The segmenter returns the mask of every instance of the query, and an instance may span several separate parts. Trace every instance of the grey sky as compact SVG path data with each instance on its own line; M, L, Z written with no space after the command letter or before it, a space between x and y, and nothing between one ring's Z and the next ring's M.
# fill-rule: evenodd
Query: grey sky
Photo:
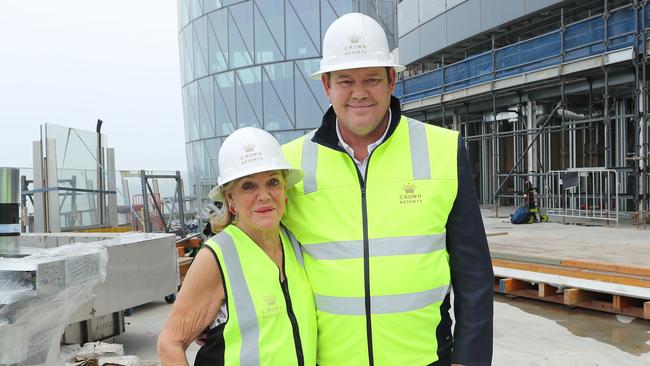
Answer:
M177 6L175 0L70 0L62 1L40 0L0 0L0 166L32 167L31 141L39 139L39 124L47 122L94 131L97 118L104 120L102 131L108 135L108 146L116 148L116 165L118 169L186 170L177 33Z

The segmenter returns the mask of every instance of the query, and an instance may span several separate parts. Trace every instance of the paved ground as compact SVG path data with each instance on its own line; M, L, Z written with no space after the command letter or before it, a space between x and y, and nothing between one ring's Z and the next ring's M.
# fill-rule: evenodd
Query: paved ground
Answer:
M493 365L498 366L538 366L557 365L586 366L629 366L650 365L650 322L622 316L618 316L586 310L568 308L521 298L514 299L498 295L495 302L494 356ZM126 354L137 355L143 360L154 361L158 360L155 347L156 337L160 330L171 307L162 301L145 305L134 309L133 316L126 318L127 324L126 333L114 340L124 345ZM194 344L188 352L191 365L197 348Z

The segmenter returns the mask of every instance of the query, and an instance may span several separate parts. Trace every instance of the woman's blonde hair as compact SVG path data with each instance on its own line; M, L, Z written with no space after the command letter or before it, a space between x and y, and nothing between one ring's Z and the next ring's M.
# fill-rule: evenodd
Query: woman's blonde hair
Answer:
M214 234L217 234L231 224L236 224L237 216L230 212L228 201L226 198L229 191L238 181L247 177L247 176L233 180L223 185L222 192L224 199L221 210L218 212L211 210L208 218L211 230ZM286 190L288 171L284 170L281 170L285 192Z

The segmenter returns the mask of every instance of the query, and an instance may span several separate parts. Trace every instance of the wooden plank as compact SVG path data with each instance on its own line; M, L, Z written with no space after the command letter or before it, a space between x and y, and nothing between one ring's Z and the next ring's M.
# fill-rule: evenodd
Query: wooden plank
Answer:
M542 273L591 280L646 288L650 288L650 278L638 277L627 275L621 275L609 273L594 272L573 268L561 266L555 266L532 263L524 263L510 260L506 260L493 258L492 260L493 266Z
M618 311L622 311L627 308L632 307L639 301L638 299L634 299L626 296L617 295L613 295L613 306L614 310Z
M491 259L504 260L516 262L523 262L537 264L551 265L560 266L562 261L557 259L543 258L532 256L515 254L507 253L501 253L492 251L491 254Z
M490 233L486 233L487 238L488 237L495 236L499 236L508 235L508 232L488 232Z
M545 283L539 283L538 286L538 296L542 298L551 296L556 295L558 289L554 287Z
M627 265L608 263L595 262L579 260L562 260L561 263L562 266L593 270L596 271L612 272L631 275L637 276L642 277L640 276L650 277L650 267L642 267Z
M643 305L643 318L646 319L650 320L650 301L646 301Z
M511 278L500 279L499 288L500 292L505 293L511 293L522 290L529 289L533 286L529 282L523 281Z
M591 301L595 297L593 292L579 289L572 288L570 289L564 289L564 305L574 306L586 302Z

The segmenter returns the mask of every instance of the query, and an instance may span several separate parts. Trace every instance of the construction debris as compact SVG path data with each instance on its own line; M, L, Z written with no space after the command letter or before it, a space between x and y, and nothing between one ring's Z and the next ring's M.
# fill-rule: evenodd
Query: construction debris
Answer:
M136 356L125 356L122 344L98 342L90 342L81 347L79 345L65 346L60 349L66 366L140 366L140 359Z

